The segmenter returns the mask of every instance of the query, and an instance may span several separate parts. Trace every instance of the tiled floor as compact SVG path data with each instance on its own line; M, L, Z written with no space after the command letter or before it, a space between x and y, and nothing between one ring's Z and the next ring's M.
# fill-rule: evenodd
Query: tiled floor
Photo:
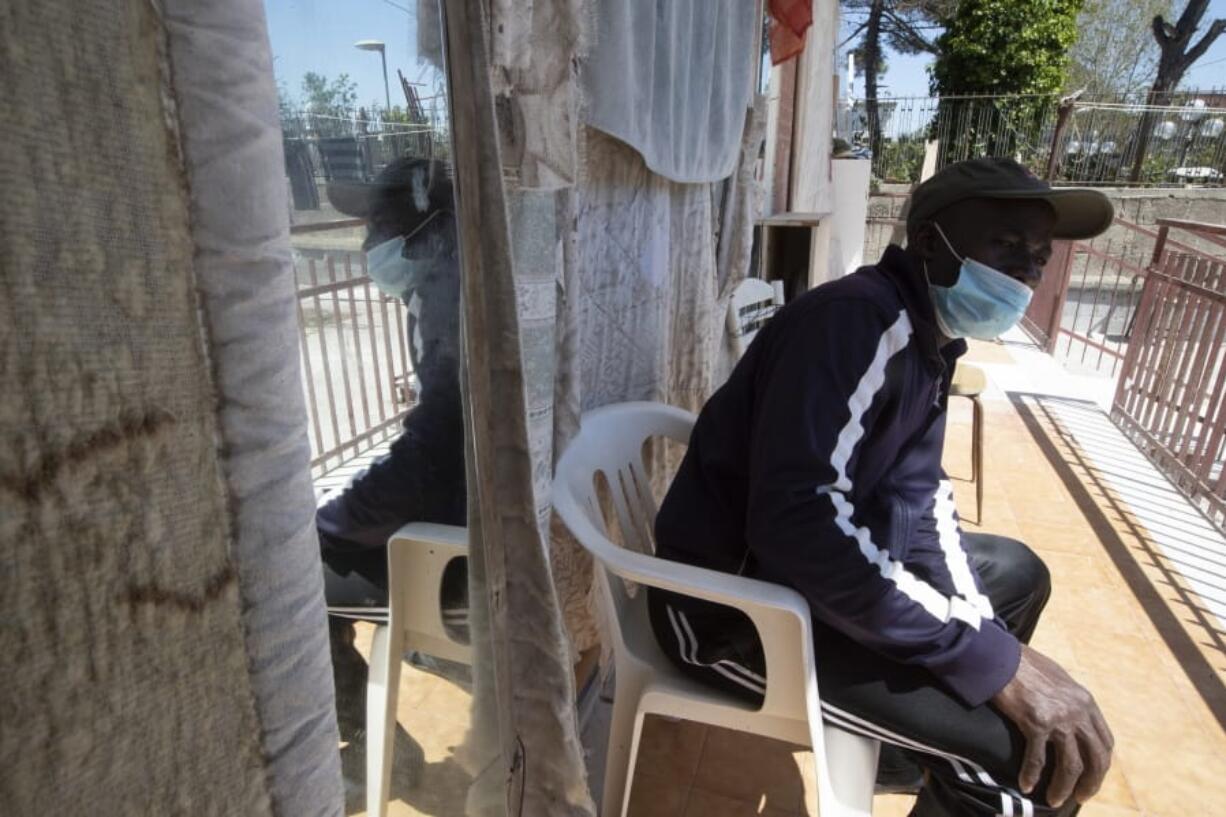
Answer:
M1161 480L1097 409L1110 394L1110 383L1070 375L1046 357L1019 343L975 346L969 359L987 370L993 384L986 397L986 495L983 525L964 521L964 528L1010 535L1026 541L1042 555L1053 573L1054 595L1033 644L1057 660L1095 694L1118 740L1114 764L1100 795L1081 812L1086 817L1196 817L1226 813L1226 622L1226 543ZM632 814L638 817L726 817L809 814L814 790L808 751L781 743L681 721L649 719L632 792ZM469 778L457 750L468 725L467 694L463 687L405 665L398 719L408 734L397 741L400 757L393 785L392 815L460 815ZM956 400L951 410L947 462L961 510L973 521L974 485L968 482L970 422L969 401ZM884 795L875 801L876 816L901 817L910 809L910 798Z
M467 683L422 670L405 661L401 673L391 791L388 813L391 817L463 817L465 799L474 775L463 748L469 728L471 697ZM343 747L342 764L345 776L348 816L365 814L365 757L360 747ZM362 623L358 628L358 648L365 656L369 650L372 627Z

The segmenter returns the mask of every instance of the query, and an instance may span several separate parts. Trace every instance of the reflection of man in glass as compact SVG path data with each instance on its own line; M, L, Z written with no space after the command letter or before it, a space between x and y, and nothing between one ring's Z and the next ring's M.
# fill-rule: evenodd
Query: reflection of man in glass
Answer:
M339 722L343 741L361 737L367 667L354 647L354 620L387 621L387 538L408 521L421 521L455 525L465 525L464 441L459 383L459 275L451 182L442 162L403 157L388 165L371 184L346 183L330 185L329 198L340 212L367 220L366 252L368 273L383 292L403 299L409 310L408 328L411 365L420 385L417 403L403 420L403 430L388 451L316 512L325 572L325 593L329 611ZM443 578L444 623L467 628L466 576L463 569L449 569Z

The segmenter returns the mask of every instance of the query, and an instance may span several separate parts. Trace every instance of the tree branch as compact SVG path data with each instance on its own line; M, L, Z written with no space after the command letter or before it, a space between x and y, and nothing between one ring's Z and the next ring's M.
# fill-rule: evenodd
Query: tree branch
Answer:
M836 48L841 48L860 34L868 26L867 20L857 27L855 31L851 33L848 37L838 44Z
M887 8L883 11L892 23L889 30L889 34L905 43L917 51L922 51L938 55L939 51L935 44L919 34L913 25L899 16L894 10Z
M1176 34L1176 39L1186 42L1190 39L1201 19L1207 10L1208 0L1190 0L1177 22L1175 26Z
M1162 15L1157 15L1151 20L1151 25L1154 36L1160 48L1165 49L1171 38L1166 32L1166 23Z
M1189 48L1183 59L1185 71L1193 65L1208 49L1213 43L1226 29L1226 19L1216 19L1202 38L1193 46Z

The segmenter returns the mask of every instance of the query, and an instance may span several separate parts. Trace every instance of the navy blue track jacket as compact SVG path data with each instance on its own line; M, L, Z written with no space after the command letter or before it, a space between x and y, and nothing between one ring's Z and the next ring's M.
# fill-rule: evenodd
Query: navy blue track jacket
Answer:
M949 384L955 360L967 350L963 340L941 347L924 278L898 247L889 246L879 263L812 290L784 307L759 333L729 379L702 409L682 464L656 518L658 556L787 585L804 594L816 618L893 660L924 666L969 706L983 703L1010 681L1019 662L1020 645L997 618L962 548L951 486L941 467Z

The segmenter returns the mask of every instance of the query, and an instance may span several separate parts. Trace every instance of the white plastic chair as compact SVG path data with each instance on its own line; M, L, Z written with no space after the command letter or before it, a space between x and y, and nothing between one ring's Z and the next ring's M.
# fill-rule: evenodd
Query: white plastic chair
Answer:
M733 338L737 356L742 355L754 338L759 330L783 304L782 282L769 282L756 278L746 278L735 289L729 302L727 317L727 330Z
M389 796L400 672L404 654L410 650L461 663L471 664L471 647L451 639L443 623L441 592L444 572L450 561L468 556L467 528L415 522L406 525L390 537L388 542L389 578L389 622L376 627L373 636L367 694L367 812L370 817L384 817Z
M779 585L651 557L656 508L641 455L645 441L658 435L687 443L695 417L680 409L652 403L628 403L601 408L583 416L580 432L559 460L553 491L553 506L574 537L596 558L599 603L611 637L615 664L615 693L602 802L603 817L626 814L644 717L651 712L768 736L812 747L815 759L820 817L870 816L879 743L822 723L809 608L801 594ZM735 607L749 616L761 637L766 661L766 694L760 709L685 678L659 648L650 626L645 589L630 596L622 579ZM599 472L607 478L619 526L628 547L617 547L608 537L593 481Z

